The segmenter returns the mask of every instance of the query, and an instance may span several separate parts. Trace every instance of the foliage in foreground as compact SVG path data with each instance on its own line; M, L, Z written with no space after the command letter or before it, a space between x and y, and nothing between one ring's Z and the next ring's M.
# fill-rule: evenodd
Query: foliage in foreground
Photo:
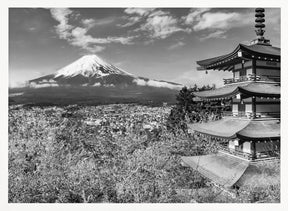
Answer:
M160 117L157 116L163 108L138 107L144 111L138 116L131 117L132 109L136 106L119 105L116 109L127 110L116 113L107 114L113 124L118 125L131 123L133 126L121 133L113 126L97 125L86 125L85 120L91 116L98 115L104 107L75 107L69 108L49 107L45 108L33 107L13 109L9 109L9 202L41 203L86 203L106 202L115 203L137 203L141 202L160 203L203 202L252 202L265 200L269 202L279 201L279 187L253 193L254 189L241 194L241 197L234 199L220 191L190 168L181 166L180 157L206 153L210 147L209 143L189 137L179 131L176 136L166 130L165 123L169 110L162 112ZM151 130L143 130L143 119L147 121L153 121L157 119L159 126Z
M112 136L110 131L103 132L104 128L98 128L87 125L80 119L85 117L84 110L74 111L69 118L64 117L67 111L36 108L32 108L10 111L9 122L9 202L117 202L184 202L181 198L177 198L175 188L191 188L204 185L202 178L190 169L181 166L179 156L169 152L181 150L189 150L190 143L182 140L178 141L163 129L159 135L159 132L139 131L135 133L127 133L123 135ZM200 180L195 184L193 178ZM146 135L150 132L149 141Z

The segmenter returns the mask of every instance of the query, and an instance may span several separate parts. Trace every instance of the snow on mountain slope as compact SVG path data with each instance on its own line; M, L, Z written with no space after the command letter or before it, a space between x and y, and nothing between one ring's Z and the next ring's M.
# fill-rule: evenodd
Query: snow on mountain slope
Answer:
M56 72L55 78L62 76L63 77L73 77L77 75L81 75L85 77L100 77L105 76L110 74L114 74L131 75L131 74L120 69L106 62L97 56L95 55L87 55L82 57L74 62L61 69Z

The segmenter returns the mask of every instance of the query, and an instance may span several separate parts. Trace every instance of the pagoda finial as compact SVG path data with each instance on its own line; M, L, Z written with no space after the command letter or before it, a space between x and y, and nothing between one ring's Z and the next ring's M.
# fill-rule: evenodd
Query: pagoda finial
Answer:
M265 13L264 15L265 9L263 8L256 8L255 11L255 18L256 16L255 22L255 26L256 30L255 30L257 37L257 38L252 41L251 44L259 44L270 45L270 40L265 39L264 37L265 29L264 31L265 26L264 21L265 23Z
M264 27L265 29L265 23L264 25L265 19L265 13L264 15L265 9L263 8L256 8L255 11L256 14L255 15L256 18L255 21L256 24L255 25L256 30L255 30L257 37L261 39L265 38L263 36L265 32Z

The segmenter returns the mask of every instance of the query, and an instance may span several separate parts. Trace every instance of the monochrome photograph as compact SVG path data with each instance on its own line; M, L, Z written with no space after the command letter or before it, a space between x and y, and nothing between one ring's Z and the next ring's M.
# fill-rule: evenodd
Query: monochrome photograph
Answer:
M263 7L260 3L258 7L66 7L8 7L9 82L8 91L8 204L25 203L122 203L175 203L179 204L218 203L258 203L281 204L280 158L281 146L281 38L281 7Z

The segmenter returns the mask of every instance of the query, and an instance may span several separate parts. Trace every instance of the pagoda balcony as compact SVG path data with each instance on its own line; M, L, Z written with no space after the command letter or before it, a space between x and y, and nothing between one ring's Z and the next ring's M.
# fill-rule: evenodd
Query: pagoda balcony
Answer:
M270 151L251 153L247 153L242 151L238 149L232 149L227 147L229 146L222 146L218 147L218 152L219 152L242 158L251 161L260 161L277 159L279 156L280 152L276 150L277 151Z
M242 76L235 78L237 77L233 78L223 79L224 81L224 85L229 84L242 82L251 81L260 81L275 82L280 83L280 76L259 76L254 74L250 74L246 76Z
M225 117L229 116L241 118L255 119L256 118L273 118L280 119L281 114L279 113L281 112L256 112L255 116L254 114L253 116L253 112L247 112L239 111L237 112L225 111L221 114Z

